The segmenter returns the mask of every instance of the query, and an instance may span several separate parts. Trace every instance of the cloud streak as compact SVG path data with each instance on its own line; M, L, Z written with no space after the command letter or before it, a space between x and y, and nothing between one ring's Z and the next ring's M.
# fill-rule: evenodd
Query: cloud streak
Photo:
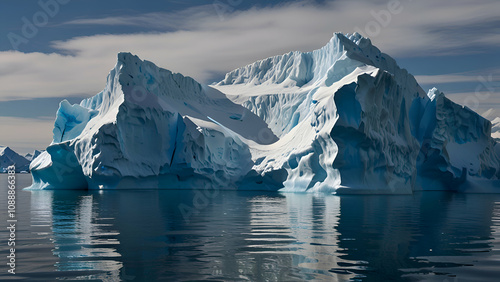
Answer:
M63 25L78 25L117 26L122 26L141 27L153 29L164 29L165 31L178 30L188 30L198 27L201 20L212 18L217 10L216 11L212 5L205 5L201 6L193 7L180 11L176 11L175 13L163 12L155 12L129 16L112 16L101 18L86 18L76 19L63 23Z

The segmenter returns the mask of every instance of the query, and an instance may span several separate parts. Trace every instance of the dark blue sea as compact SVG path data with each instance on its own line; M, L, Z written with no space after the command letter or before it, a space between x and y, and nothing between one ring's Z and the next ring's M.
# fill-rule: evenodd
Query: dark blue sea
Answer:
M346 196L252 192L189 190L78 191L25 191L20 188L31 185L30 175L17 174L16 231L16 275L9 274L7 264L10 251L7 242L10 232L7 228L7 175L0 175L0 254L0 280L54 281L59 280L84 281L274 281L500 281L500 195L483 195L428 192L405 196L370 195Z

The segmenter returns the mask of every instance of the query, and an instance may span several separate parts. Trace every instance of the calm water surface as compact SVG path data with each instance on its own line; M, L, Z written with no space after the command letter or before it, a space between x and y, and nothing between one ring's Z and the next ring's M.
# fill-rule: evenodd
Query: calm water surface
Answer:
M500 195L469 195L429 192L406 196L339 196L256 192L208 191L24 191L18 189L16 275L7 274L7 220L5 211L0 213L0 252L4 262L0 263L0 280L14 279L36 281L71 280L96 281L184 281L203 280L226 281L300 281L308 279L335 281L500 281ZM7 175L0 175L1 210L6 211ZM28 186L31 180L29 175L17 175L18 187Z

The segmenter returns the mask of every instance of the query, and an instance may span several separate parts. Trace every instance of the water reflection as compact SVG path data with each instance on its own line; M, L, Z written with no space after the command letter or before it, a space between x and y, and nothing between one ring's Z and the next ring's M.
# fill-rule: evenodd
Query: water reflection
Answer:
M60 277L69 277L80 280L104 279L106 281L120 281L119 276L122 263L116 260L121 255L116 251L116 247L119 243L116 237L119 233L113 227L113 218L103 218L93 200L94 195L90 195L84 192L64 191L33 191L31 199L31 210L32 214L31 225L33 229L47 226L49 223L51 228L50 238L54 246L52 252L58 259L55 265Z
M56 269L60 278L109 281L202 280L301 281L307 279L331 281L363 280L417 280L456 281L453 279L494 281L493 277L500 275L500 195L466 195L428 192L411 196L337 196L302 194L286 194L246 192L223 192L203 205L196 205L197 191L106 191L102 192L48 191L32 191L31 196L32 229L50 226L50 232L39 232L37 236L49 236L53 244L52 255L57 258ZM183 205L194 208L188 220L179 207Z
M286 266L290 272L289 278L324 279L337 282L337 276L333 276L328 270L339 262L337 255L338 249L338 234L335 228L337 226L340 212L340 197L331 197L317 196L310 194L303 194L298 196L294 194L285 194L284 197L255 197L248 201L251 207L250 222L251 232L245 235L247 243L246 250L249 254L265 257L276 256L280 258L287 258L286 264L281 261L275 264ZM273 280L284 280L282 275L272 277L264 277Z

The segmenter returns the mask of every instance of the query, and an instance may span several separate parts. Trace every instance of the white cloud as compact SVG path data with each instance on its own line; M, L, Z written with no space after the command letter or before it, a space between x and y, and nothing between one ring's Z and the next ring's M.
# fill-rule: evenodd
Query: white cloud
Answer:
M486 82L487 83L494 83L500 81L500 76L495 75L495 76L488 74L446 74L442 75L420 75L414 76L419 84L434 84L432 85L451 83L466 83L473 82L481 85Z
M112 16L101 18L85 18L77 19L64 23L66 25L97 25L120 26L134 26L145 27L155 29L162 29L185 30L198 27L199 22L195 19L204 19L212 17L215 12L219 10L214 10L213 5L206 5L204 6L197 6L173 13L159 12L154 12L130 16ZM224 12L220 15L223 16Z
M31 98L52 97L66 97L79 94L94 94L104 87L106 80L106 74L113 66L116 60L116 55L99 57L66 56L58 54L29 53L27 54L15 51L0 52L0 82L3 86L0 92L0 101Z
M372 14L387 9L387 1L340 0L321 5L310 2L302 2L267 8L256 8L246 11L224 14L222 22L211 4L177 14L164 14L158 13L126 17L115 17L99 19L79 19L66 24L134 25L149 26L163 18L165 22L158 24L165 28L177 27L177 31L121 35L98 35L73 38L66 41L53 42L53 46L62 54L22 53L13 51L0 53L0 100L7 100L38 97L65 97L71 95L94 94L103 89L107 73L115 65L117 52L129 51L172 71L191 76L202 82L207 82L217 73L222 73L266 57L294 50L308 51L319 48L326 43L335 31L350 32L364 29L375 18ZM500 0L455 0L419 1L401 0L402 13L391 15L391 22L371 39L383 52L399 56L427 56L439 54L450 54L474 50L474 46L500 46L500 37L486 29L473 32L470 27L485 26L496 18L500 11ZM457 80L457 77L440 77L449 80ZM422 77L428 81L438 78Z

